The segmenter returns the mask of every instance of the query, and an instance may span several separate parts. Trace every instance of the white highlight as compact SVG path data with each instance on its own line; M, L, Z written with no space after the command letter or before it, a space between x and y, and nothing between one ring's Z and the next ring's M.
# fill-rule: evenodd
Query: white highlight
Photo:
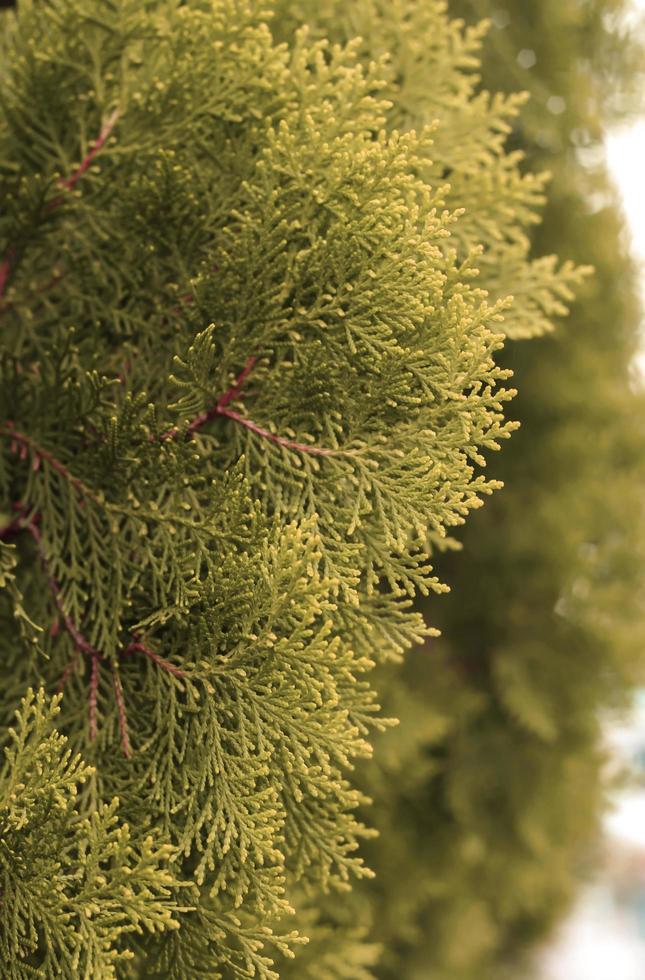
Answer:
M629 226L634 253L644 266L645 276L645 120L612 132L608 136L606 144L607 162L622 199L626 218Z

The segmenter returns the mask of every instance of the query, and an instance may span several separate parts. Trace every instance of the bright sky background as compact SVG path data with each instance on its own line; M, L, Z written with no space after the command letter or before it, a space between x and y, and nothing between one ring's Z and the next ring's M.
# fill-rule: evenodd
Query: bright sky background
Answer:
M645 286L645 119L635 124L615 130L609 134L606 145L607 159L609 167L623 199L625 211L630 227L634 251L644 264L644 288ZM645 0L639 0L640 5L645 9ZM645 113L645 92L643 109Z
M643 288L645 294L645 91L643 97L643 119L634 124L611 131L606 142L607 161L615 182L622 197L631 233L634 251L643 264ZM645 16L645 0L631 0L633 9Z
M645 980L645 945L615 904L611 894L599 884L584 895L576 912L564 926L559 938L548 952L543 963L544 980ZM642 264L642 293L645 301L645 91L643 97L643 121L609 132L606 144L607 162L621 197L630 232L634 254ZM645 792L631 792L623 795L607 821L607 833L611 838L645 853ZM633 8L645 14L645 0L632 0ZM642 717L641 738L645 738L645 711ZM640 362L645 376L645 347Z

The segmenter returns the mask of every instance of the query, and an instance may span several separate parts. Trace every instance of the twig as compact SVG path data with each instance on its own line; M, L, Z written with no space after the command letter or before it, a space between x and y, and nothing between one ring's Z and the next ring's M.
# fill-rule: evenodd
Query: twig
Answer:
M0 264L0 302L4 294L11 267L9 258L7 255Z
M176 316L180 314L181 312L182 305L187 304L193 303L195 300L193 294L184 294L178 298L178 304L173 307L169 311L171 315Z
M217 401L216 408L220 412L227 407L230 403L241 391L248 377L258 360L257 356L250 356L247 360L243 369L233 384ZM198 420L194 420L189 428L189 432L198 427Z
M22 520L20 526L27 530L35 541L53 598L65 626L77 649L81 652L101 659L101 655L82 634L64 608L60 586L49 570L46 557L42 543L42 536L34 518L28 521Z
M225 409L218 409L218 413L229 418L248 429L254 433L284 448L301 453L318 456L333 456L338 454L335 450L313 446L288 439L270 432L269 430L263 428L256 423L231 409L223 408Z
M185 673L140 642L136 641L127 646L122 652L123 657L139 652L143 654L156 664L159 668L177 677L182 678L186 677Z
M72 190L82 175L86 172L97 155L101 151L113 129L119 117L119 110L115 109L105 122L98 137L93 143L89 151L75 171L69 177L60 179L59 186L65 190ZM0 263L0 304L4 295L12 266L13 254L11 248ZM48 214L59 207L63 200L63 195L59 195L48 202L44 209L44 213Z
M100 656L95 650L92 654L91 665L91 672L89 692L89 733L90 741L95 741L97 737L97 706L99 679Z
M224 393L211 408L201 413L192 420L185 431L187 435L191 436L218 415L232 420L265 439L284 448L301 453L318 456L333 456L338 454L336 450L308 445L273 433L229 407L230 403L240 394L247 379L258 359L255 355L247 359L243 369L235 381ZM181 430L175 426L160 435L162 441L176 438L181 434Z
M75 665L79 652L91 657L91 672L89 694L89 708L88 713L90 741L95 741L97 736L97 702L100 662L103 656L89 642L84 636L64 608L60 586L49 570L42 542L42 537L35 519L31 517L29 521L22 520L20 524L32 537L35 541L52 596L66 629L73 641L75 648L74 655L66 667L59 683L59 692L63 689Z
M73 475L67 467L48 450L36 443L31 437L15 428L12 420L8 420L0 425L0 435L11 440L11 450L15 452L20 446L20 456L22 460L26 459L28 451L32 453L33 459L32 466L35 471L39 468L42 458L82 495L88 497L101 505L100 500L92 490L78 478Z
M132 754L127 725L127 719L124 700L123 691L119 674L116 667L112 664L112 675L117 707L119 727L123 752L126 758L131 758Z
M61 181L61 185L69 190L73 189L80 177L84 174L104 145L112 131L119 117L119 110L115 109L105 122L97 139L93 144L90 150L77 169L70 177Z
M59 693L63 690L78 661L79 652L89 656L91 663L91 668L88 699L88 720L90 741L95 741L98 733L97 711L100 665L101 661L105 659L101 653L91 645L66 611L62 599L62 591L56 579L50 572L45 554L37 515L25 520L25 507L18 515L0 530L0 540L17 531L24 530L29 533L35 542L51 594L64 625L74 644L74 652L61 677L58 687ZM131 759L132 751L128 733L126 708L121 681L116 666L111 666L122 748L125 756ZM162 670L180 678L185 677L185 673L139 641L135 640L122 651L122 656L130 655L139 652L144 654Z
M57 693L62 693L78 661L78 651L75 647L73 654L64 670L57 687Z

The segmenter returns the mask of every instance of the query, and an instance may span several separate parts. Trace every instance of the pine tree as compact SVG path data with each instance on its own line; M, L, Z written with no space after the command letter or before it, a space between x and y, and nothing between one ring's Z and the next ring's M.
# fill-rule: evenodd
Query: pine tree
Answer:
M370 752L370 733L386 725L366 676L376 661L392 661L431 632L411 603L415 595L444 591L430 565L437 546L495 486L479 469L514 426L503 418L509 372L496 363L503 331L518 337L548 330L582 274L571 265L530 258L527 231L542 201L543 178L525 175L503 144L520 101L476 95L474 56L481 34L449 21L443 3L357 4L361 27L372 21L374 50L368 59L352 20L332 34L323 6L303 16L278 4L143 0L24 1L16 14L3 14L0 47L0 314L2 325L0 412L2 730L8 747L0 797L7 842L1 858L0 939L6 977L178 978L276 976L271 959L301 943L290 916L294 902L317 944L319 976L367 976L378 952L350 922L341 951L320 955L325 933L321 895L369 874L356 848L370 833L355 812L365 798L351 772ZM395 50L409 59L401 78L385 51L391 30Z
M509 145L524 150L530 167L552 171L545 221L533 234L532 255L553 249L576 262L592 262L596 272L583 287L570 319L543 339L506 345L500 361L513 369L519 393L512 407L523 426L490 467L506 484L457 536L464 549L436 556L439 573L453 587L450 595L427 603L426 612L443 635L407 656L403 669L382 671L376 682L387 694L385 709L401 719L400 727L384 736L362 774L380 836L367 853L376 876L347 909L328 905L322 920L328 935L362 927L366 946L377 939L383 950L373 973L385 980L525 980L532 975L531 953L561 919L592 864L607 783L600 725L608 713L622 706L643 674L643 576L645 543L641 486L645 453L642 389L634 369L642 313L634 264L628 253L624 225L599 152L606 123L632 108L633 66L643 59L641 39L622 35L616 18L624 4L542 2L496 4L471 1L450 6L474 21L485 15L494 17L482 47L484 83L495 90L529 89L532 98L514 122ZM516 56L530 50L537 62L522 70ZM304 951L299 977L317 976ZM425 86L419 75L418 91L432 90L435 76L428 71Z

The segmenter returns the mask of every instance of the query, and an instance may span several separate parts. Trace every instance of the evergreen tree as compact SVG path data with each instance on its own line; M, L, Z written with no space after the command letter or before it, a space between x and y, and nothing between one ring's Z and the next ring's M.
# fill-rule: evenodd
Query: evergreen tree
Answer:
M311 31L289 27L299 12L264 4L159 0L23 1L17 14L3 14L0 47L0 315L2 322L0 413L2 730L8 746L0 790L3 840L0 939L5 977L172 978L275 976L272 949L288 954L301 941L288 917L294 901L313 937L318 976L367 976L378 952L349 921L338 948L325 951L320 894L368 874L355 849L369 832L355 814L364 797L350 776L356 761L370 754L369 733L385 725L366 675L377 660L392 661L430 632L411 600L442 588L431 569L432 551L496 485L478 470L513 426L502 418L509 372L495 362L504 331L518 337L547 330L582 274L570 263L530 258L527 231L541 203L544 179L523 173L503 145L519 100L476 95L473 57L481 34L449 21L443 4L356 5L362 26L372 22L374 51L367 59L350 16L344 38L319 8ZM384 57L391 32L407 71ZM273 36L266 19L278 12Z
M363 776L381 835L367 854L376 874L348 912L328 905L323 922L328 932L346 933L348 921L362 923L367 943L377 938L383 949L374 974L388 980L525 980L531 973L530 952L562 917L592 861L606 785L601 737L601 718L624 703L643 674L643 575L645 548L642 490L645 441L642 388L635 369L641 311L635 268L628 252L624 224L604 168L601 142L606 124L633 108L633 67L643 55L639 36L624 36L618 18L624 3L507 2L503 5L474 1L450 6L474 22L486 14L494 18L482 48L485 86L508 91L529 90L532 99L515 121L509 144L525 151L528 165L553 172L544 224L533 232L533 255L552 249L577 262L592 262L597 272L583 288L571 319L546 338L506 346L500 362L513 368L519 394L512 408L523 425L492 468L506 484L458 536L465 553L449 550L437 558L437 566L453 593L425 606L443 636L407 656L402 670L386 669L377 682L388 693L385 708L402 720L399 728L385 735ZM421 67L424 37L412 30L418 92L434 91L434 73ZM293 976L318 976L304 950ZM391 68L397 80L407 76L401 59ZM374 44L368 23L364 36Z

